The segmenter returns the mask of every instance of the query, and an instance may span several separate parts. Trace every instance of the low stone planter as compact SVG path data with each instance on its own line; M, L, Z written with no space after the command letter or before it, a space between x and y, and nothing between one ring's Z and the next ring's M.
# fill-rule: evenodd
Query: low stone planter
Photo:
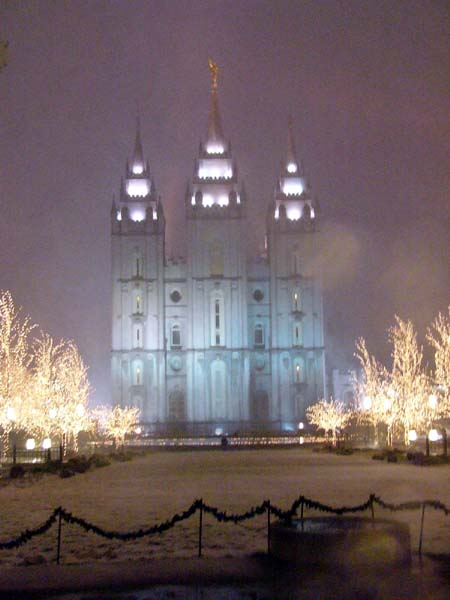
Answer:
M271 550L274 556L282 560L302 565L312 565L330 567L361 568L384 568L388 566L408 565L411 560L410 534L408 525L392 520L357 517L337 516L324 516L307 518L294 520L290 523L277 522L272 525L271 536Z

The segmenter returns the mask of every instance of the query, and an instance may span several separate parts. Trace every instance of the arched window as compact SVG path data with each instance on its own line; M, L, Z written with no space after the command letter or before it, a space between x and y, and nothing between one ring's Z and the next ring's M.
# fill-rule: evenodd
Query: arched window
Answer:
M224 301L222 292L218 291L214 291L211 296L211 346L221 346L225 345L225 338L224 334L225 330L224 315Z
M291 254L291 274L296 275L302 274L301 273L301 257L300 252L298 248L294 248L293 252Z
M301 321L295 321L293 324L293 346L302 346L303 344L303 329Z
M264 329L262 324L256 324L254 330L254 346L257 347L264 347L265 343L264 334Z
M134 250L133 257L133 264L132 268L133 272L133 276L136 278L142 278L144 273L144 264L142 252L137 248Z
M294 383L303 383L305 380L305 373L304 360L300 357L298 357L293 360L293 377Z
M168 416L170 421L176 421L181 422L186 419L186 408L185 395L183 391L177 389L170 392L168 400Z
M143 383L143 368L142 361L140 360L134 360L132 366L132 384L138 386L142 385Z
M179 325L176 324L172 326L171 331L171 347L174 348L180 348L181 346L181 329Z
M301 311L302 307L302 300L300 290L297 288L293 290L292 297L292 310L295 312Z
M224 361L217 359L211 363L211 388L212 410L212 418L221 419L225 418L226 416L227 391L226 384L227 379L226 374L226 366Z

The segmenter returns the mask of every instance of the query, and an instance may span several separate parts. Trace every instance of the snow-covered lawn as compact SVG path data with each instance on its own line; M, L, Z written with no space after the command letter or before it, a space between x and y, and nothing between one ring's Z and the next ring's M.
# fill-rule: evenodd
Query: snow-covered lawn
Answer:
M13 483L0 488L0 540L5 541L27 528L34 528L46 520L52 509L59 506L105 529L127 531L147 527L164 520L185 509L197 498L228 512L242 512L268 498L276 505L286 509L299 494L336 506L363 503L372 491L388 502L397 503L412 500L437 499L450 507L450 467L417 467L412 465L381 463L362 455L341 456L313 453L303 448L267 450L152 452L128 462L118 463L67 479L47 475L32 483ZM198 514L163 534L124 543L105 539L83 531L75 525L62 524L62 563L173 557L195 557L197 552ZM210 515L204 515L203 552L207 557L237 556L266 550L266 515L258 517L241 525L218 523ZM17 550L0 550L0 563L2 567L35 562L55 561L57 530L55 525L49 532L32 540ZM428 508L425 514L423 552L450 553L450 517ZM408 511L392 515L410 524L413 549L417 549L421 511ZM392 517L376 506L376 516Z

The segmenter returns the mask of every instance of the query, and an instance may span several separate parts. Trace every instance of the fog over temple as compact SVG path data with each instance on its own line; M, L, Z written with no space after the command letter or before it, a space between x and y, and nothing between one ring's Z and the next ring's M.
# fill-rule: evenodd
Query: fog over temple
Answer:
M134 151L121 184L119 201L112 204L112 392L114 404L139 406L143 420L151 431L177 431L197 434L241 431L294 430L304 415L306 407L325 395L325 379L322 292L319 259L323 242L318 226L318 208L312 197L296 152L292 123L289 123L287 147L272 201L267 209L265 254L248 261L246 245L253 215L248 214L246 195L231 148L222 128L217 89L218 67L210 61L212 84L209 118L206 139L200 145L185 199L187 242L187 260L172 260L166 257L164 203L155 188L150 167L144 157L138 121Z

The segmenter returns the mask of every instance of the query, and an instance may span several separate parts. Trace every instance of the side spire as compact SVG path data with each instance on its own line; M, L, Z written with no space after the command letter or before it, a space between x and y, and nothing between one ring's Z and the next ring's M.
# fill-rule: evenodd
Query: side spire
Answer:
M207 151L210 153L222 153L224 150L224 139L219 108L217 90L218 86L217 82L219 69L218 65L209 58L209 67L211 74L212 82L211 103L208 123L207 146Z

